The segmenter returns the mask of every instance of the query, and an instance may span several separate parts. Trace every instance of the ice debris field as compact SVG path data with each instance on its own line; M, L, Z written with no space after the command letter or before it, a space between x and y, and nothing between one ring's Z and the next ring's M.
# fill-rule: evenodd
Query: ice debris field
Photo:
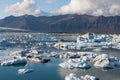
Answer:
M119 70L120 66L120 58L104 53L100 52L103 50L107 49L111 49L120 50L120 36L118 35L111 35L97 34L93 34L89 33L82 35L75 35L76 37L76 39L73 38L70 40L65 37L63 37L64 35L55 36L51 36L51 34L42 34L42 38L41 36L37 36L34 34L24 34L19 33L13 34L7 34L7 33L4 35L0 35L1 37L0 45L0 49L3 50L6 48L20 46L18 47L24 46L24 50L22 47L22 49L11 52L8 52L10 53L3 56L0 56L0 66L4 67L5 66L9 66L22 65L26 66L29 63L45 63L52 62L52 58L60 59L62 61L57 65L61 67L61 68L68 69L75 69L88 70L92 68L93 67L98 68L102 70L106 70L118 68ZM65 80L99 80L99 78L97 78L88 74L87 74L84 76L77 76L76 74L72 73L68 75L66 75ZM34 69L27 69L23 67L23 68L18 69L18 74L24 74L34 72ZM46 45L48 49L44 50L44 49ZM54 49L52 52L51 48ZM47 36L48 37L43 37L43 36ZM13 36L14 34L14 37L10 37ZM68 36L71 37L71 35ZM74 37L73 34L72 37ZM39 35L41 34L36 34ZM98 53L99 51L99 55Z

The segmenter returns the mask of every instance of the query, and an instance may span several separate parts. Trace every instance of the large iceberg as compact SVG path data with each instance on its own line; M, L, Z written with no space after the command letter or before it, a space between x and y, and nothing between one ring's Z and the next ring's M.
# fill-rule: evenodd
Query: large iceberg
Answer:
M110 65L109 56L107 54L103 54L98 56L94 59L94 65L95 67L108 68L112 68L112 65Z
M78 59L70 59L66 61L64 61L64 62L59 64L59 66L63 67L64 68L71 69L76 68L85 69L89 69L91 67L86 61Z
M90 64L89 63L93 61L93 59L98 55L90 52L85 53L87 52L80 52L76 54L78 55L76 56L80 56L78 58L74 58L66 60L62 63L59 64L59 66L61 66L63 68L71 69L76 68L83 69L87 69L91 68ZM71 55L70 53L69 56Z
M101 68L108 69L116 67L120 67L120 62L119 58L113 57L111 57L106 54L100 54L102 55L98 55L93 61L95 67Z
M93 76L87 75L79 77L78 77L74 74L72 73L65 77L65 80L99 80L99 79Z
M17 65L26 64L27 62L28 61L24 58L9 58L11 59L3 60L2 60L0 65L2 66L6 66Z
M120 59L116 57L112 57L106 54L101 54L91 53L81 52L83 53L78 53L76 54L80 57L76 58L70 58L66 60L63 61L65 62L63 62L58 65L63 68L72 69L76 68L85 69L89 69L91 67L92 63L96 68L109 69L120 67ZM70 54L69 55L70 57Z

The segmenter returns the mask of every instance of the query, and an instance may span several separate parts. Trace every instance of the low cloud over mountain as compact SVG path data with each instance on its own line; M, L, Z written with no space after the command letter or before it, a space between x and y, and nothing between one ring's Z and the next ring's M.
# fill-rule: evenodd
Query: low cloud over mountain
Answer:
M48 15L59 15L63 14L61 15L68 14L79 14L79 15L83 14L81 15L85 14L97 16L95 15L99 16L102 15L107 16L111 16L120 15L120 1L118 0L70 0L67 4L62 6L62 4L60 8L56 8L58 9L47 13L44 12L46 12L45 10L43 11L40 10L40 5L38 6L36 6L36 2L38 1L34 0L23 0L23 2L18 2L9 6L8 5L5 9L5 12L12 15L16 15L18 16L27 14L30 15L38 16L42 16L47 14ZM51 3L58 2L57 0L46 0L47 3ZM48 14L49 13L51 14Z
M100 15L109 16L120 15L120 1L118 0L70 0L70 4L69 2L68 4L61 7L61 8L54 12L56 14L81 14L96 15Z

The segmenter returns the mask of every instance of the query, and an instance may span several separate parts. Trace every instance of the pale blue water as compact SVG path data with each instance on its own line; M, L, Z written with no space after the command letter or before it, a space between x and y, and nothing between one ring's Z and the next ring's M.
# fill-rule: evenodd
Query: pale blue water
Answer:
M75 69L75 70L64 69L59 67L58 64L62 61L58 59L54 59L53 57L52 62L44 64L31 63L25 68L30 68L34 69L34 72L26 74L18 74L18 69L24 68L26 67L21 66L17 67L19 66L15 67L16 66L7 67L0 67L0 80L65 80L65 76L71 74L69 73L74 73L78 75L78 76L82 76L83 74L83 76L87 74L101 78L99 79L102 80L120 80L120 69L112 69L108 71L103 71L103 70L92 67L91 69L84 71L86 70L79 70ZM5 54L2 51L1 50L1 55ZM118 54L116 55L120 55L119 52L117 52Z
M0 56L2 56L2 54L3 54L1 50L0 51Z
M4 67L0 67L0 80L63 80L65 79L61 77L58 73L60 71L58 71L60 67L58 67L58 65L60 62L60 60L58 59L52 59L53 62L52 62L45 64L40 63L38 64L33 63L27 64L29 65L25 67L23 66L12 66ZM18 74L17 70L22 68L30 68L34 69L34 72L27 74ZM10 51L14 49L9 49L6 51L2 50L0 52L1 55L0 56L2 56L6 54L5 52L8 52L9 54L9 50L11 50Z
M34 72L27 74L18 74L17 71L19 68L24 68L22 67L0 67L0 80L64 80L64 78L60 78L62 77L58 74L58 69L57 65L53 64L35 64L31 66L33 67L31 68L34 68Z
M22 66L13 67L15 66L7 67L0 67L0 80L64 80L65 78L65 76L70 75L68 74L73 73L77 74L77 76L82 76L83 74L83 76L87 74L98 77L99 78L101 79L99 80L120 80L120 69L112 69L108 71L103 71L103 70L92 67L92 68L86 71L84 70L79 70L75 69L75 70L64 69L59 67L58 64L62 61L58 59L53 59L53 61L49 63L43 64L36 64L32 63L28 66L26 67L34 69L34 72L26 74L21 75L17 73L18 69L25 68ZM3 38L9 36L10 40L12 41L12 40L17 42L18 40L18 42L15 46L13 49L13 47L9 49L5 50L0 50L0 56L2 56L8 53L10 53L14 51L15 50L16 50L16 46L18 47L17 49L19 49L19 47L17 46L22 46L22 48L25 48L26 45L29 47L33 47L35 46L34 39L36 40L36 44L38 41L38 43L40 42L39 39L45 37L49 37L53 36L59 39L63 39L68 40L71 38L74 42L76 40L76 36L78 36L78 34L74 35L76 34L52 34L48 35L44 34L32 34L34 37L31 39L29 39L25 37L25 39L28 42L28 44L23 44L19 43L19 42L18 38L19 39L24 38L24 35L26 34L18 34L14 35L19 37L14 37L13 34L8 33L7 35L3 34L1 34L6 36L3 36ZM120 58L120 51L112 50L109 50L101 52L104 53L115 56ZM47 48L42 46L40 47L39 45L40 49L44 50L45 48L45 51L49 49ZM54 51L54 48L50 48L50 51ZM32 44L31 46L30 44L31 42ZM21 40L21 41L24 40L24 39ZM17 41L16 40L17 38Z
M3 50L0 50L0 56L3 56L4 54Z

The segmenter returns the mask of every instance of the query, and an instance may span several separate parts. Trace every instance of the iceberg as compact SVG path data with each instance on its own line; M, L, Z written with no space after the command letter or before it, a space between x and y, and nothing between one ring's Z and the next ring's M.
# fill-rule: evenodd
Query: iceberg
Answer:
M90 52L80 52L75 55L80 56L77 58L71 58L70 56L71 56L74 54L71 55L70 52L68 56L70 57L66 59L65 58L64 62L60 63L59 66L63 68L70 69L78 68L81 69L87 69L91 68L91 65L89 64L93 64L96 68L108 69L119 68L120 66L120 59L116 57L112 57L106 54L98 54ZM63 55L64 57L64 54Z
M59 64L59 66L63 67L61 68L73 69L74 68L87 69L91 68L90 64L89 63L93 61L93 60L97 55L97 54L89 52L80 52L76 54L77 56L77 58L73 58L69 57L69 59L64 61L64 62ZM74 54L71 55L70 53L69 56L71 56Z
M95 64L94 62L94 66L96 67L107 68L112 68L111 64L110 66L110 62L108 56L109 55L103 54L98 56L94 59Z
M18 72L18 74L24 74L34 72L34 70L32 69L19 69Z
M76 74L72 73L65 77L65 80L98 80L100 79L93 76L87 75L79 77L76 76Z
M76 68L83 69L89 69L91 67L86 61L78 59L70 59L66 61L64 61L64 62L59 64L59 66L63 67L61 68L72 69Z
M28 61L24 58L16 58L14 59L15 58L11 59L1 61L1 66L8 66L17 65L26 64L27 62Z
M65 79L66 80L80 80L80 78L78 78L75 74L71 73L71 74L68 75L70 76L66 76Z
M113 57L111 57L106 54L100 54L102 55L98 55L93 61L95 67L99 68L110 69L116 67L120 67L120 62L119 58Z

